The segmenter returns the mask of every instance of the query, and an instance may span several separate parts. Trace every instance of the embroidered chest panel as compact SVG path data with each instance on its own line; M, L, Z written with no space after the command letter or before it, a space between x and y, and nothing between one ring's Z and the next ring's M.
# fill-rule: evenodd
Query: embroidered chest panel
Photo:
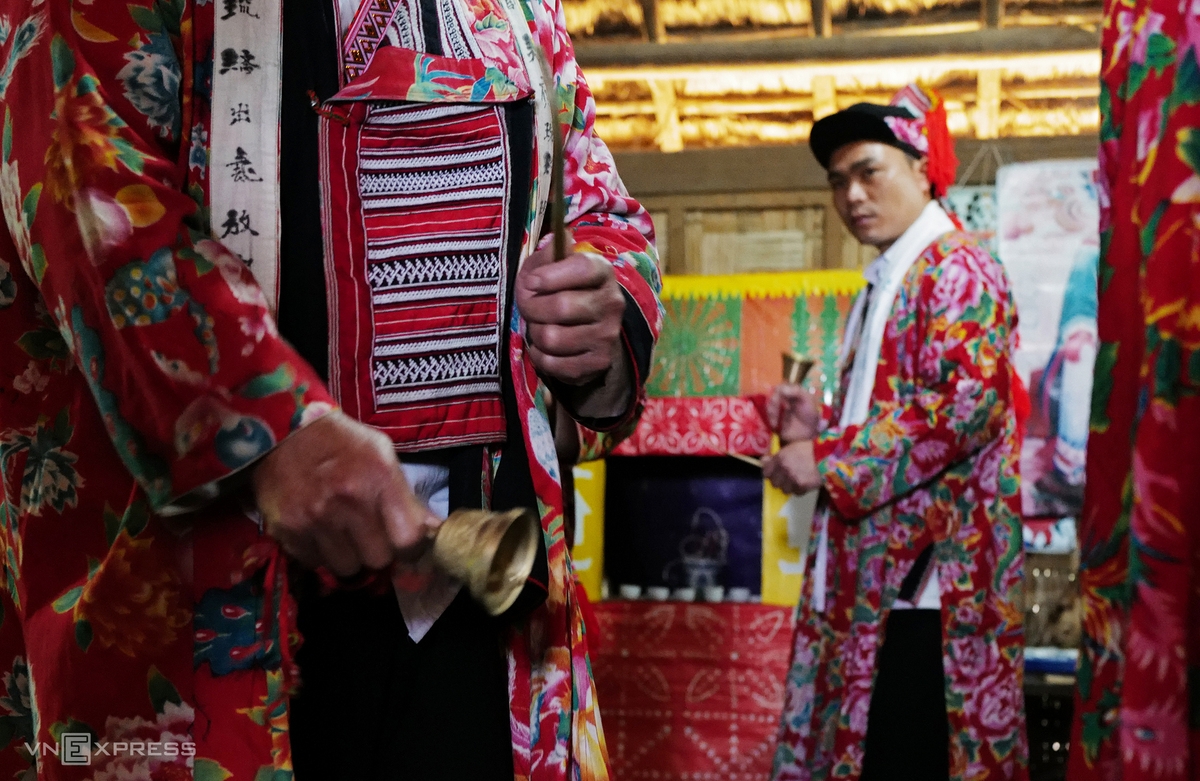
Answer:
M400 450L428 449L502 440L506 434L499 377L505 300L508 199L511 185L508 142L502 107L475 104L445 105L395 103L355 107L362 119L334 145L343 166L331 172L330 182L344 184L342 192L329 192L335 206L328 214L335 239L330 268L334 358L330 380L347 412L389 433Z

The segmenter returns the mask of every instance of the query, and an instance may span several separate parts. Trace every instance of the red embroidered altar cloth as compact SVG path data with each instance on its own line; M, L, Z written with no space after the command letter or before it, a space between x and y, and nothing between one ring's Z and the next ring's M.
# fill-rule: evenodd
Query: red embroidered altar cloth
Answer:
M634 433L613 451L613 455L625 456L674 455L723 455L730 453L753 456L767 455L770 447L771 432L752 399L741 397L722 397L718 398L687 397L683 398L647 398L639 425ZM759 395L760 400L765 406L765 399Z
M760 781L768 777L776 739L793 628L792 609L755 604L610 601L595 605L600 631L599 645L590 649L614 781Z

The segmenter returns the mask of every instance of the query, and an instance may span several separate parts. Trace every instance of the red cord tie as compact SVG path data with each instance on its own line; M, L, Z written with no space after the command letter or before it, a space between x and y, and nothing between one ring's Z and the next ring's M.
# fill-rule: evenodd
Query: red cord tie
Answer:
M307 93L310 102L310 106L315 113L322 117L341 124L348 127L350 123L350 118L331 109L323 108L320 100L314 90L308 90Z

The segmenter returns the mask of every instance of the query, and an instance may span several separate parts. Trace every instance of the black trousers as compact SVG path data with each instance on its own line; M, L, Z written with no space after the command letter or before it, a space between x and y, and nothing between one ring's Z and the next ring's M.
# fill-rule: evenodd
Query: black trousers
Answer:
M946 709L942 655L942 632L940 610L900 610L891 612L887 620L885 641L877 659L878 672L869 712L862 781L945 781L949 776L949 729Z
M318 596L310 583L300 596L300 628L306 639L298 656L302 681L300 695L292 700L291 726L296 781L513 781L507 666L503 645L503 624L485 613L463 590L418 645L410 639L393 592L375 596L360 591Z

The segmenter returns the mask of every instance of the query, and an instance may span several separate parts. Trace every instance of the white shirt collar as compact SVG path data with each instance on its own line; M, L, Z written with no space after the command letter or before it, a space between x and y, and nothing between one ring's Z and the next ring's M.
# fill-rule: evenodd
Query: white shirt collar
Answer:
M871 284L877 287L886 282L892 269L900 267L907 269L933 241L954 230L955 226L937 200L931 200L912 224L892 245L864 270L864 276Z

